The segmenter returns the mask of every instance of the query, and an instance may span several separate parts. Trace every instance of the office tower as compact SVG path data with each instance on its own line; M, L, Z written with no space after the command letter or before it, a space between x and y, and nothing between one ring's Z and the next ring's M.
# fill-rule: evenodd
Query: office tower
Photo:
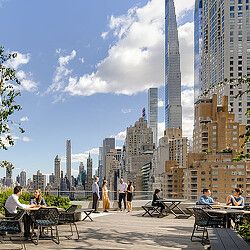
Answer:
M20 176L19 173L16 177L16 185L20 185Z
M79 168L78 183L78 184L82 184L83 188L85 186L86 172L84 167L83 162L80 162Z
M66 143L66 176L70 184L70 188L71 186L71 140L67 140Z
M92 184L93 180L92 175L92 159L90 155L90 154L89 152L89 157L87 159L87 175L85 181L85 190L87 191L91 191L92 189Z
M194 23L194 102L195 102L199 99L202 94L202 1L204 0L196 0L195 2Z
M45 192L46 180L46 176L41 173L40 170L38 170L36 175L33 175L33 186L34 190L39 189L41 189L42 192Z
M148 91L148 125L151 129L152 127L153 135L153 141L157 146L158 142L158 135L157 137L158 129L158 88L150 88Z
M103 147L99 147L98 163L98 171L99 183L102 183L103 181L104 176L102 175L104 175L103 172Z
M203 51L202 70L202 90L212 88L217 95L219 105L222 105L222 97L226 94L229 98L229 111L235 114L235 120L242 124L250 124L250 118L245 115L246 111L250 106L250 95L244 95L241 97L236 99L232 98L237 94L246 90L247 86L244 84L235 88L232 81L246 75L249 79L250 73L250 32L249 21L250 15L249 4L249 0L217 0L213 1L207 0L203 0L202 25L203 32L202 47ZM218 86L219 82L224 82L224 79L230 80L230 84L222 86ZM211 97L213 92L208 96ZM199 39L197 35L195 39Z
M50 176L49 174L49 184L51 184L51 186L55 184L55 176L53 172Z
M55 158L54 162L54 166L55 180L55 185L57 188L60 187L61 171L61 160L58 155Z
M215 93L212 98L203 98L196 102L195 111L195 123L193 133L193 151L198 153L199 152L221 151L227 149L233 149L237 151L246 151L241 146L245 140L239 138L239 135L245 133L246 125L241 125L235 121L235 115L228 112L228 96L223 96L222 106L217 106L217 96Z
M179 46L177 25L174 4L173 0L165 0L165 46L165 128L182 128L182 118L181 95L181 82L180 61Z
M115 149L115 138L105 138L103 141L103 159L102 157L103 161L103 176L102 176L104 180L106 177L105 175L106 171L106 161L105 163L106 155L109 151L110 152L111 149Z
M4 183L5 186L9 187L13 185L13 171L12 167L8 165L6 168L6 175Z
M20 174L20 185L23 187L27 186L26 185L26 171L24 170L22 170Z

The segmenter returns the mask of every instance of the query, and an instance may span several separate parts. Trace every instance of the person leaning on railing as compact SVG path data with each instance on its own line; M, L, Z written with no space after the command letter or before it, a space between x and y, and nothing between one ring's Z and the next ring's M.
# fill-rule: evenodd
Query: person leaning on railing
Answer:
M211 196L211 192L208 188L204 188L203 191L203 195L200 197L198 202L196 203L199 205L218 205L221 203L217 202L216 202L212 199L214 198L209 197Z

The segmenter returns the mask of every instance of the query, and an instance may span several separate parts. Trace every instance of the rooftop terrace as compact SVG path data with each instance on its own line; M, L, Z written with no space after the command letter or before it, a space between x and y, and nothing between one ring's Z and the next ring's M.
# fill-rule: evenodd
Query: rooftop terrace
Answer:
M200 242L191 242L190 239L194 221L194 217L190 217L189 219L175 219L173 215L170 215L163 218L152 217L142 217L142 211L131 212L133 213L116 212L93 214L91 215L94 221L92 222L88 220L77 222L80 238L79 240L69 240L64 237L59 238L61 241L59 245L56 244L50 240L41 240L38 246L36 246L30 241L26 241L26 246L27 250L48 249L130 249L190 249L194 250L199 249L204 249ZM59 226L59 235L69 235L69 226ZM18 243L14 245L8 244L0 245L0 249L9 249L20 246Z

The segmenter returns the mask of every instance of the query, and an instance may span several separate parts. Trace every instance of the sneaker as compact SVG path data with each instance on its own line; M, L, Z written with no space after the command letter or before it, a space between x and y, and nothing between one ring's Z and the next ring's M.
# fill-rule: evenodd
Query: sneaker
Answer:
M101 213L98 211L93 211L93 213Z
M104 210L103 212L110 212L108 210Z

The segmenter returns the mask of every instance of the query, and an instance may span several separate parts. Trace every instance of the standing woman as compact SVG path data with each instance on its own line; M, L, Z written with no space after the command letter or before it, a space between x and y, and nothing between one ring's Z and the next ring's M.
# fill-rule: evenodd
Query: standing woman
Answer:
M102 190L102 194L103 204L103 208L104 212L109 212L108 209L110 209L110 203L108 195L108 192L111 190L108 190L107 186L108 182L105 180L103 181Z
M30 198L30 204L33 204L39 206L47 206L45 201L43 197L42 198L42 193L40 189L36 189L34 192L34 197Z
M128 180L127 195L127 202L128 212L132 212L132 198L134 187L133 189L132 182Z

